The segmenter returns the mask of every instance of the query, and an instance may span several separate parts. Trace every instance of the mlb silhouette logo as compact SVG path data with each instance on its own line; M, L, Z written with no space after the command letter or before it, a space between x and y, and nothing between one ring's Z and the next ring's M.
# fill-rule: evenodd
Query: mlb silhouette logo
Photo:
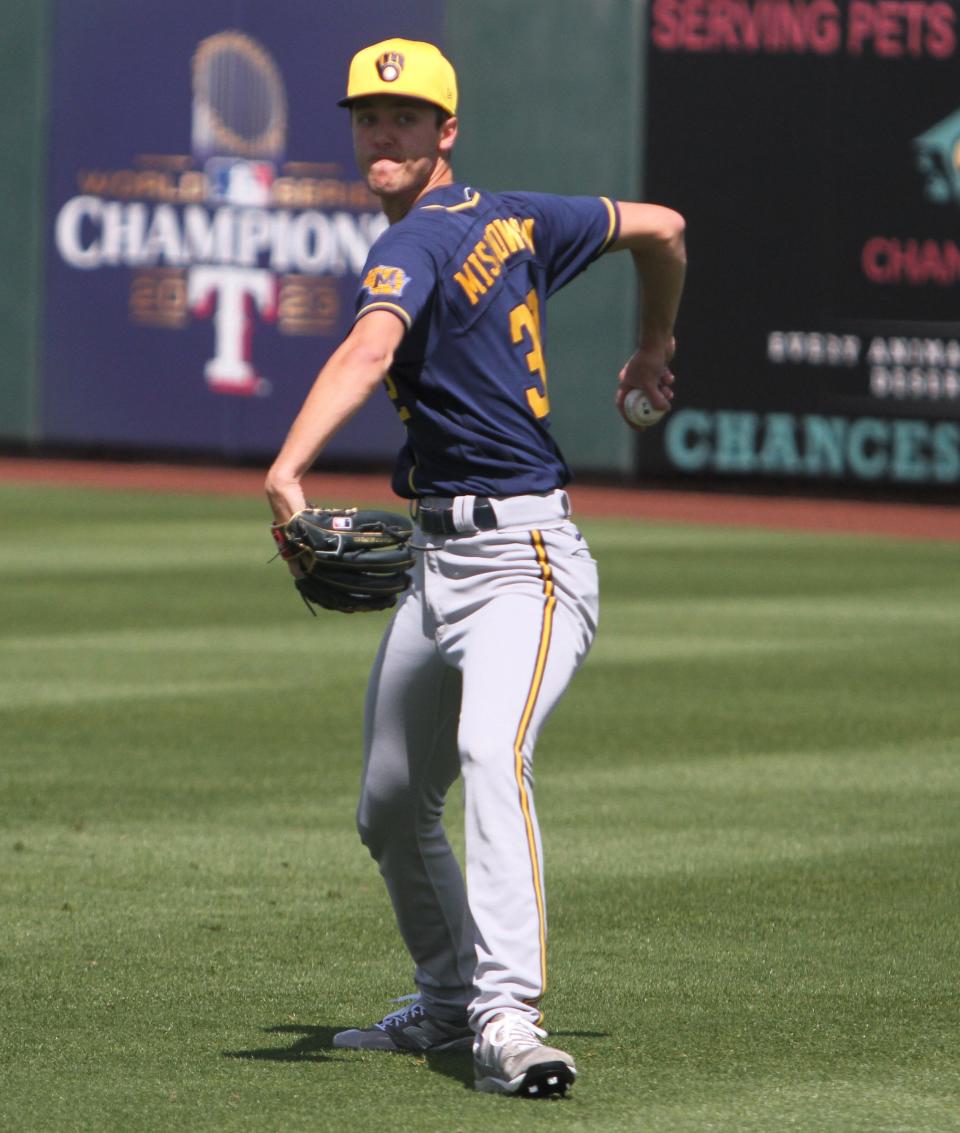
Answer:
M332 518L331 527L334 530L349 530L353 528L353 521L352 517L336 516Z
M217 157L209 160L204 167L210 189L209 199L217 203L256 207L265 207L271 203L274 169L271 163L232 158Z

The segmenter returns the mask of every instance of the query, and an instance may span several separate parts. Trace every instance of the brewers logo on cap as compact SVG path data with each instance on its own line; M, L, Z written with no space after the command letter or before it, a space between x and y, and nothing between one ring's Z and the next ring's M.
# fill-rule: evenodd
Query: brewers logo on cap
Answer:
M385 82L392 82L399 78L404 66L404 57L401 53L393 51L383 52L376 62L376 67L381 80Z

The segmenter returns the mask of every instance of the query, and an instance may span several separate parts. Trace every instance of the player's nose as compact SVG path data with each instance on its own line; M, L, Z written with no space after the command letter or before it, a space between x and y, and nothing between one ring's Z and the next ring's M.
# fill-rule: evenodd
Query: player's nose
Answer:
M380 149L391 146L395 139L395 132L390 121L379 119L371 125L369 137L371 143L376 149Z

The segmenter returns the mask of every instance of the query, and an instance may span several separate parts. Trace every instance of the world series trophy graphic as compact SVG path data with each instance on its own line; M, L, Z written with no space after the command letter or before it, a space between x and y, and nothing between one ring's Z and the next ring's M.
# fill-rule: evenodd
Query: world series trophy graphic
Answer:
M284 160L287 128L287 97L281 73L268 52L253 39L237 31L224 31L200 41L193 59L192 154L204 170L209 204L264 209L272 203L277 166ZM263 379L256 373L251 356L252 324L255 315L271 323L277 316L277 283L273 272L264 267L220 264L191 266L188 274L187 302L196 317L213 317L216 351L203 370L208 384L215 392L246 395L265 392Z
M259 324L270 324L282 338L333 338L341 326L344 302L387 220L363 179L346 180L338 160L291 160L288 156L288 92L275 60L256 40L237 30L225 30L201 40L192 53L191 153L158 153L146 148L135 154L131 168L82 167L74 173L78 191L58 205L53 224L53 243L62 262L75 272L129 268L128 318L134 326L181 333L197 320L211 329L212 343L201 365L207 389L215 394L271 396L275 385L260 375L254 362L254 338ZM278 357L279 344L271 332L259 348L265 358Z

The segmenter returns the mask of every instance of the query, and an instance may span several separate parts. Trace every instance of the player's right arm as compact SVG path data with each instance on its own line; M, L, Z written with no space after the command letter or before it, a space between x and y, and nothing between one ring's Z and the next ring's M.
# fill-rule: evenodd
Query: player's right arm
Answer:
M387 375L395 352L407 330L404 321L389 311L370 311L358 320L345 340L333 353L318 375L278 454L267 475L265 488L276 522L285 522L294 514L307 506L302 486L302 480L327 442L364 404Z
M632 202L618 202L619 231L609 251L625 250L630 252L635 266L641 298L639 343L637 349L620 372L616 404L620 407L627 393L634 388L642 389L655 409L670 409L673 377L667 366L675 350L674 327L682 293L686 267L685 222L681 214L662 206Z

